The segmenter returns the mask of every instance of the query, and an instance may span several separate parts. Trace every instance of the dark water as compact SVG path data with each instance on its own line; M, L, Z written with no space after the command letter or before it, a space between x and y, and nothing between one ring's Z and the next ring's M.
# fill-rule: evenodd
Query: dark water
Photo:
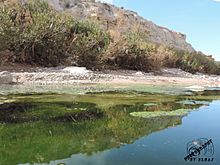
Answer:
M190 96L178 96L157 94L141 93L98 93L82 95L60 95L56 94L16 95L0 96L0 165L35 164L44 165L48 164L53 165L61 164L70 165L136 165L155 164L159 165L182 164L211 164L216 165L220 163L220 109L219 93L207 91ZM187 143L198 138L203 138L212 139L214 147L214 154L209 157L207 153L203 158L213 158L213 162L187 162L183 159L187 154ZM134 117L129 114L133 112L160 111L173 111L179 109L194 109L186 116L161 116L154 118L147 118ZM157 106L147 106L148 103L153 103Z

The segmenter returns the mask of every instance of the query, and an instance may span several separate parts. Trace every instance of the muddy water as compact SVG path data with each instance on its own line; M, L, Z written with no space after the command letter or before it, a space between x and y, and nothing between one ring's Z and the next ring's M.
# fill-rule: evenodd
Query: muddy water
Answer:
M184 94L180 95L156 94L154 93L123 91L118 92L110 92L79 94L58 94L54 93L28 94L16 94L0 95L0 165L35 164L46 165L44 164L56 165L62 163L66 165L133 165L156 164L160 165L173 164L187 164L184 158L187 154L187 143L195 139L203 138L212 139L215 149L215 151L211 158L213 158L212 163L217 165L220 161L218 157L220 154L220 123L220 112L219 91L207 91L195 93L188 95ZM130 115L135 112L141 113L154 112L158 116L147 117L143 115L135 116ZM173 113L169 115L169 111L178 112L177 110L191 110L186 113ZM194 162L198 164L202 162Z

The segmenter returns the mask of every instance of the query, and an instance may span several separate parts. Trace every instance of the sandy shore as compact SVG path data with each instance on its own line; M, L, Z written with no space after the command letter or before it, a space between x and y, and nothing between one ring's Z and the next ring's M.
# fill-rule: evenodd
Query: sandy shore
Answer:
M24 71L20 70L17 71L15 70L6 71L8 75L12 77L12 83L17 84L33 84L37 85L60 84L90 84L94 83L107 84L137 84L160 85L179 85L195 86L216 87L220 87L220 76L213 75L195 74L188 73L178 69L167 68L163 69L159 72L155 73L146 73L138 71L123 70L111 71L113 70L101 71L90 71L80 67L59 67L55 68L33 68Z

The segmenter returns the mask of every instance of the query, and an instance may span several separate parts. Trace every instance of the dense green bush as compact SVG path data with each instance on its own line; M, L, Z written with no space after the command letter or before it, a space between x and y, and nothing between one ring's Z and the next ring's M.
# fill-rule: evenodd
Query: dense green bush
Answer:
M219 74L219 66L215 63L214 59L210 58L207 56L199 52L194 52L190 53L185 51L176 51L176 55L178 56L178 59L176 63L176 67L180 68L186 71L193 73L199 72L211 74Z
M140 34L136 33L126 33L125 35L121 36L121 39L111 44L106 53L105 62L109 63L108 64L116 66L118 68L126 69L139 70L146 71L150 71L158 69L158 65L154 63L158 61L151 57L152 50L154 50L154 45L145 42L141 39Z
M194 52L190 53L185 51L178 50L172 49L174 48L169 48L163 45L158 45L144 41L138 33L128 33L121 37L121 38L118 42L111 44L107 52L107 59L105 56L105 60L108 64L116 66L117 68L130 69L146 71L158 70L164 67L168 67L179 68L185 71L193 73L199 72L211 74L220 74L220 68L213 59L199 52Z
M42 1L34 1L29 3L12 10L11 8L3 7L0 8L0 50L8 49L16 53L16 62L23 62L33 64L39 64L45 66L56 66L63 63L76 64L83 66L91 67L96 64L98 58L109 43L109 35L102 31L93 24L86 22L80 22L74 21L70 15L58 13L54 10L50 8L48 4Z

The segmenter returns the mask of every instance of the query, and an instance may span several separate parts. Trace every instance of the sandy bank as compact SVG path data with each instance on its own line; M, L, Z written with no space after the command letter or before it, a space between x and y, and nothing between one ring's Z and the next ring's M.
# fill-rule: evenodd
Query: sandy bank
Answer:
M213 75L195 74L191 74L178 69L169 68L163 69L159 72L155 73L146 73L138 71L123 70L111 71L113 70L101 71L89 71L84 68L80 67L65 67L67 68L59 67L54 68L33 68L24 70L11 70L3 73L5 77L7 74L13 78L11 83L18 84L36 84L40 85L55 84L91 84L95 83L106 84L137 84L160 85L167 85L165 84L174 85L182 84L187 85L207 86L212 87L220 87L220 76ZM1 80L1 73L0 78Z

